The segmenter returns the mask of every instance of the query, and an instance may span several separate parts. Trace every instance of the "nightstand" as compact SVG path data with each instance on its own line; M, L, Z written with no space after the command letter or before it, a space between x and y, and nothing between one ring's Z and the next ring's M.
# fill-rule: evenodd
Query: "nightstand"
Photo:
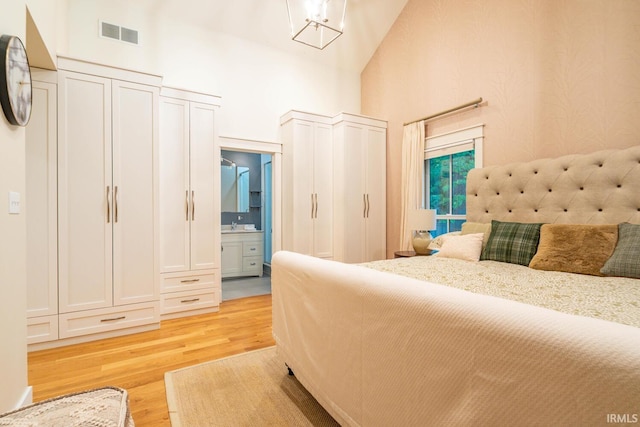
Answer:
M419 255L414 251L398 251L394 252L394 258L412 257L417 256L429 256L434 254L438 251L436 250L429 250L429 253L425 254L421 254Z

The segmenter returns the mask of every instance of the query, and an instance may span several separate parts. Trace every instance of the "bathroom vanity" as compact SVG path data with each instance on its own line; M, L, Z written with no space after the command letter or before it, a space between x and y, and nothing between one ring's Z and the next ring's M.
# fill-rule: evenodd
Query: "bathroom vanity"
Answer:
M263 272L263 231L248 228L244 225L238 225L233 229L229 226L222 225L222 231L221 266L222 278L249 276L262 276Z

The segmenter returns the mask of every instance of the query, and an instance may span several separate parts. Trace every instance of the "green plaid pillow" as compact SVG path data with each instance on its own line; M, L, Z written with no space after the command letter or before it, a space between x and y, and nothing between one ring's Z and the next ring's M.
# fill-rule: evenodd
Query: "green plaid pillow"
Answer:
M605 275L610 276L617 276L635 278L640 278L640 225L627 223L622 223L617 226L619 234L617 243L612 255L605 263L600 272Z
M541 223L528 223L502 222L493 220L491 224L491 232L485 248L482 253L480 260L490 260L523 265L528 266L531 260L536 253L539 241Z

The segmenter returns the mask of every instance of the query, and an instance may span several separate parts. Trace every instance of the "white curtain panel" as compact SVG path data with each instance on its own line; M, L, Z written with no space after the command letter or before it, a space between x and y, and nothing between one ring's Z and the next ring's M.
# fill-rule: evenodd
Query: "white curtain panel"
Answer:
M409 229L408 225L409 211L422 207L422 190L424 161L425 121L421 121L404 125L404 130L402 146L402 185L401 208L401 227L400 231L401 241L401 249L408 250L412 248L411 241L412 230Z

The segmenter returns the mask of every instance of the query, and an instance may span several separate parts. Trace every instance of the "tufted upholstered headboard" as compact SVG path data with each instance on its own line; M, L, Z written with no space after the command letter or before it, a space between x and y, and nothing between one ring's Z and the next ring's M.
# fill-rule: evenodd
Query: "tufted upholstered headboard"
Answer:
M493 219L502 221L585 224L615 224L623 222L640 223L640 146L635 146L627 149L605 150L589 154L569 155L553 159L540 159L535 161L474 169L467 175L467 221L487 223Z

